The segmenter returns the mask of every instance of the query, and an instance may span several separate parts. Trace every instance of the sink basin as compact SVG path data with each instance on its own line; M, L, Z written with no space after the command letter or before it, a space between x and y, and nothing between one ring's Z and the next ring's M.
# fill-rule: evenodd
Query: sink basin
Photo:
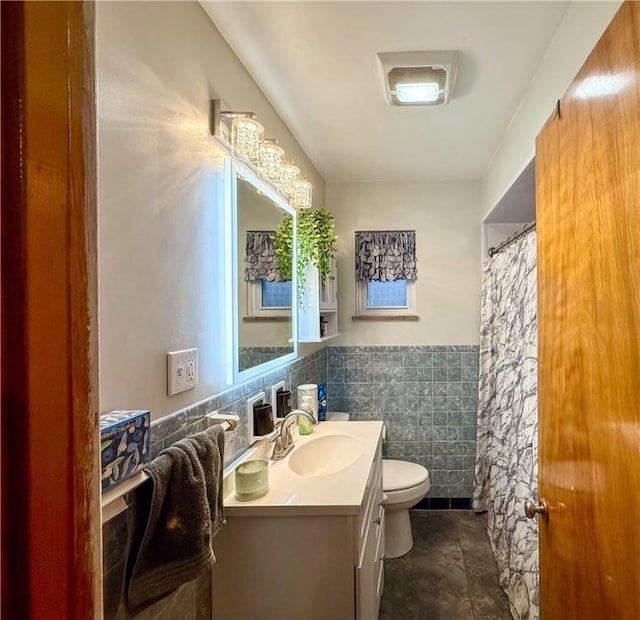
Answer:
M344 469L356 461L362 453L361 443L351 435L339 434L318 437L294 449L289 458L289 467L294 473L304 476L322 476L336 473Z

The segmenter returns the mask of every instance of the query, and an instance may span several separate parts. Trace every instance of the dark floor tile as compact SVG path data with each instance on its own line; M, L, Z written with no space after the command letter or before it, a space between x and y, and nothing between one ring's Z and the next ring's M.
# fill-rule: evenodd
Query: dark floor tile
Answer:
M502 593L502 599L498 600L489 598L475 599L472 598L471 603L475 620L512 620L512 618L507 597Z
M472 617L464 562L460 548L456 542L448 543L441 542L436 549L422 549L416 546L406 556L385 562L385 594L383 598L383 618L393 619L414 620L422 618L441 618ZM453 609L458 613L469 612L469 616L459 615L451 615Z
M486 513L482 513L478 514L469 510L467 511L460 511L458 514L458 524L461 536L462 537L466 535L472 538L477 537L478 533L484 534L488 545L488 538L486 538L487 524L487 517Z
M499 585L497 572L480 575L474 575L467 573L469 586L469 594L474 610L481 610L485 615L492 614L499 618L510 618L509 603L508 599L504 591Z
M425 549L441 543L459 543L459 539L458 528L455 514L449 511L419 511L410 513L414 538L414 546Z
M414 548L406 556L385 562L385 588L381 606L380 620L510 620L511 616L507 597L499 585L498 571L486 533L486 515L477 515L469 511L419 511L410 513L414 535Z
M469 599L452 594L436 596L418 601L407 600L397 603L383 597L381 606L379 620L473 620L473 608Z

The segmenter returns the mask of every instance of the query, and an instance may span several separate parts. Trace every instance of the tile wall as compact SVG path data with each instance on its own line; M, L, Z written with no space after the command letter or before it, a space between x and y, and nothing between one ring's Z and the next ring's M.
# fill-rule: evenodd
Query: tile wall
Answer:
M471 498L475 460L477 405L478 349L477 345L453 346L357 346L328 348L328 388L329 410L349 412L355 420L382 419L387 423L388 434L385 456L423 464L429 470L432 485L428 498Z
M236 431L226 433L225 454L225 465L248 448L246 399L258 391L264 391L269 397L272 384L285 380L286 387L293 390L295 403L295 386L305 383L327 383L327 351L324 349L251 381L236 386L207 400L156 421L151 426L152 456L182 438L205 429L204 415L216 411L239 414L241 422ZM127 510L103 525L103 574L104 620L127 620L131 617L122 602L122 598L127 540ZM198 579L183 586L172 595L158 602L137 616L135 620L188 618L198 620L211 618L210 576L204 575ZM136 500L133 493L127 497L128 504Z
M152 423L152 456L181 438L205 429L205 414L216 410L239 414L241 421L238 430L226 435L225 462L229 463L248 447L246 398L260 390L269 394L271 385L281 380L295 393L295 386L304 383L328 383L328 410L350 412L354 420L382 419L387 423L388 441L385 447L386 456L420 463L429 469L432 486L428 496L434 507L469 507L453 505L471 497L476 441L478 346L387 346L331 347L307 356L269 374L232 388L203 402ZM127 536L127 512L123 512L103 526L103 553L105 620L128 620L129 616L121 601ZM183 618L210 618L210 591L208 575L184 586L171 596L158 602L137 618L174 618L177 608Z
M260 364L265 363L282 356L292 353L292 347L264 346L266 347L241 347L239 350L239 369L244 370Z

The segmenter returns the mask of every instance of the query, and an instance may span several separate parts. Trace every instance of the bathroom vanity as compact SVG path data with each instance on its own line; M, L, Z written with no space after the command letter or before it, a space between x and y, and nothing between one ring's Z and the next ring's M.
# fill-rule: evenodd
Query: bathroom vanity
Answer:
M227 524L213 541L216 563L213 570L213 607L215 620L274 620L293 619L316 620L372 620L377 618L383 588L384 562L384 521L381 448L382 422L321 422L309 437L295 437L296 448L283 460L270 463L269 494L250 502L236 501L231 471L225 478L225 507Z

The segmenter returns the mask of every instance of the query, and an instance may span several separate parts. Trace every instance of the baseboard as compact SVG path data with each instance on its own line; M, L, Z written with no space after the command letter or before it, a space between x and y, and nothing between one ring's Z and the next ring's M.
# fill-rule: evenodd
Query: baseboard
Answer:
M470 498L424 498L412 509L423 510L470 510L472 502Z

